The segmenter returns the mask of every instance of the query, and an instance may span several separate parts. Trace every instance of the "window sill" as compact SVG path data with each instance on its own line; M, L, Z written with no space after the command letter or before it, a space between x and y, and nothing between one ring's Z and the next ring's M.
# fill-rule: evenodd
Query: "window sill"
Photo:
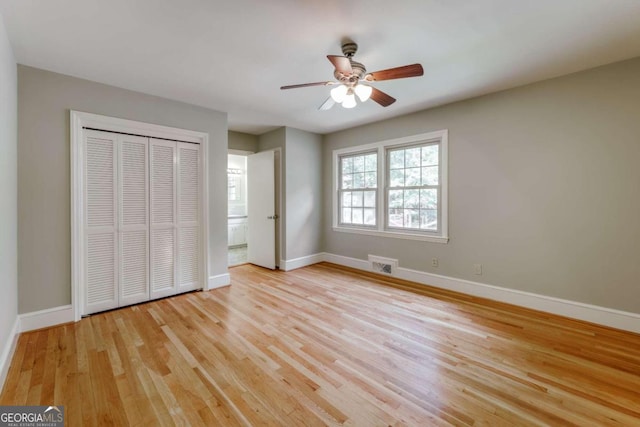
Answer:
M428 235L413 233L406 233L391 231L383 231L377 230L342 227L334 226L333 231L365 235L395 238L409 240L426 241L428 242L445 244L448 243L449 237Z

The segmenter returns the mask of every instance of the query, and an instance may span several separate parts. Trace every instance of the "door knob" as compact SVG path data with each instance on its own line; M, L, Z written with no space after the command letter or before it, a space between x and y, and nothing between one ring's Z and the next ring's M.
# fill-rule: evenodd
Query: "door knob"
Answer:
M266 218L270 219L274 219L274 220L278 219L278 215L272 215L274 216L269 216Z

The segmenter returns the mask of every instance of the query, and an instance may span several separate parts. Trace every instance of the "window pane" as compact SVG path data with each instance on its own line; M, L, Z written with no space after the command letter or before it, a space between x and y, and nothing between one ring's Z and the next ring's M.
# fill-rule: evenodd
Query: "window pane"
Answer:
M419 208L420 202L419 197L420 193L419 190L405 190L404 193L404 208Z
M404 228L411 228L420 229L420 211L417 209L405 209L404 220Z
M403 190L390 190L389 193L389 200L388 202L389 208L402 208L403 206Z
M406 180L405 181L405 185L408 186L421 186L420 171L421 173L420 168L416 167L417 168L412 168L406 169L405 176Z
M438 150L439 146L435 144L422 147L422 166L437 165L438 163Z
M437 230L437 210L433 210L420 210L420 228L428 230Z
M377 186L377 173L375 172L366 172L365 175L365 187L368 188L376 188Z
M355 156L357 157L353 157L353 172L364 172L364 156Z
M409 168L410 167L420 167L421 157L421 150L420 146L415 148L405 149L405 167Z
M352 188L360 189L358 188L364 188L364 173L355 173L351 176L353 176L353 179Z
M374 191L367 191L365 192L364 193L364 206L366 207L370 207L375 208L376 206L376 192Z
M420 209L437 209L437 189L421 189L420 192Z
M404 168L404 150L394 150L396 151L391 151L389 152L390 158L390 169L399 169Z
M376 218L375 209L365 208L364 211L364 224L367 225L376 225Z
M346 158L341 158L342 166L342 174L349 174L353 172L353 160L350 156Z
M404 170L402 169L398 169L394 170L390 170L390 186L393 187L400 187L404 186Z
M344 223L351 223L351 208L343 208L342 211L342 215L341 222Z
M363 205L363 192L359 191L352 193L352 207L362 207Z
M360 208L356 209L352 209L352 223L355 224L362 225L364 221L363 214L363 210Z
M349 192L343 192L342 195L342 207L351 207L352 198L351 194L353 193Z
M352 184L353 176L352 174L343 174L342 177L341 189L348 189L352 188Z
M402 227L404 226L403 217L404 210L402 209L389 209L388 219L388 223L389 227Z
M377 154L370 154L365 157L365 171L372 172L377 172Z
M422 167L422 185L438 185L438 166L432 166L428 167Z

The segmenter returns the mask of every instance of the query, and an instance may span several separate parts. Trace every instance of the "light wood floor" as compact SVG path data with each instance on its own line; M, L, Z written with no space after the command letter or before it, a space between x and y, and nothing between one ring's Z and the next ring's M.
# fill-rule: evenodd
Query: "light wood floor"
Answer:
M274 272L247 265L231 269L233 286L212 291L193 293L93 316L79 322L21 335L0 400L0 404L64 404L68 426L115 425L272 425L276 426L351 425L367 426L406 425L419 426L458 425L556 425L561 426L640 425L640 336L470 297L369 277L325 263L290 272Z

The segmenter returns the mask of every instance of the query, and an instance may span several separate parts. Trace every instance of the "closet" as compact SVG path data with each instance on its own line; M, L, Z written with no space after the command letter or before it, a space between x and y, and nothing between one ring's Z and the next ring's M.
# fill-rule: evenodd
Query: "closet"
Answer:
M202 288L202 249L201 217L202 155L201 144L87 129L83 129L83 201L84 245L83 315Z

